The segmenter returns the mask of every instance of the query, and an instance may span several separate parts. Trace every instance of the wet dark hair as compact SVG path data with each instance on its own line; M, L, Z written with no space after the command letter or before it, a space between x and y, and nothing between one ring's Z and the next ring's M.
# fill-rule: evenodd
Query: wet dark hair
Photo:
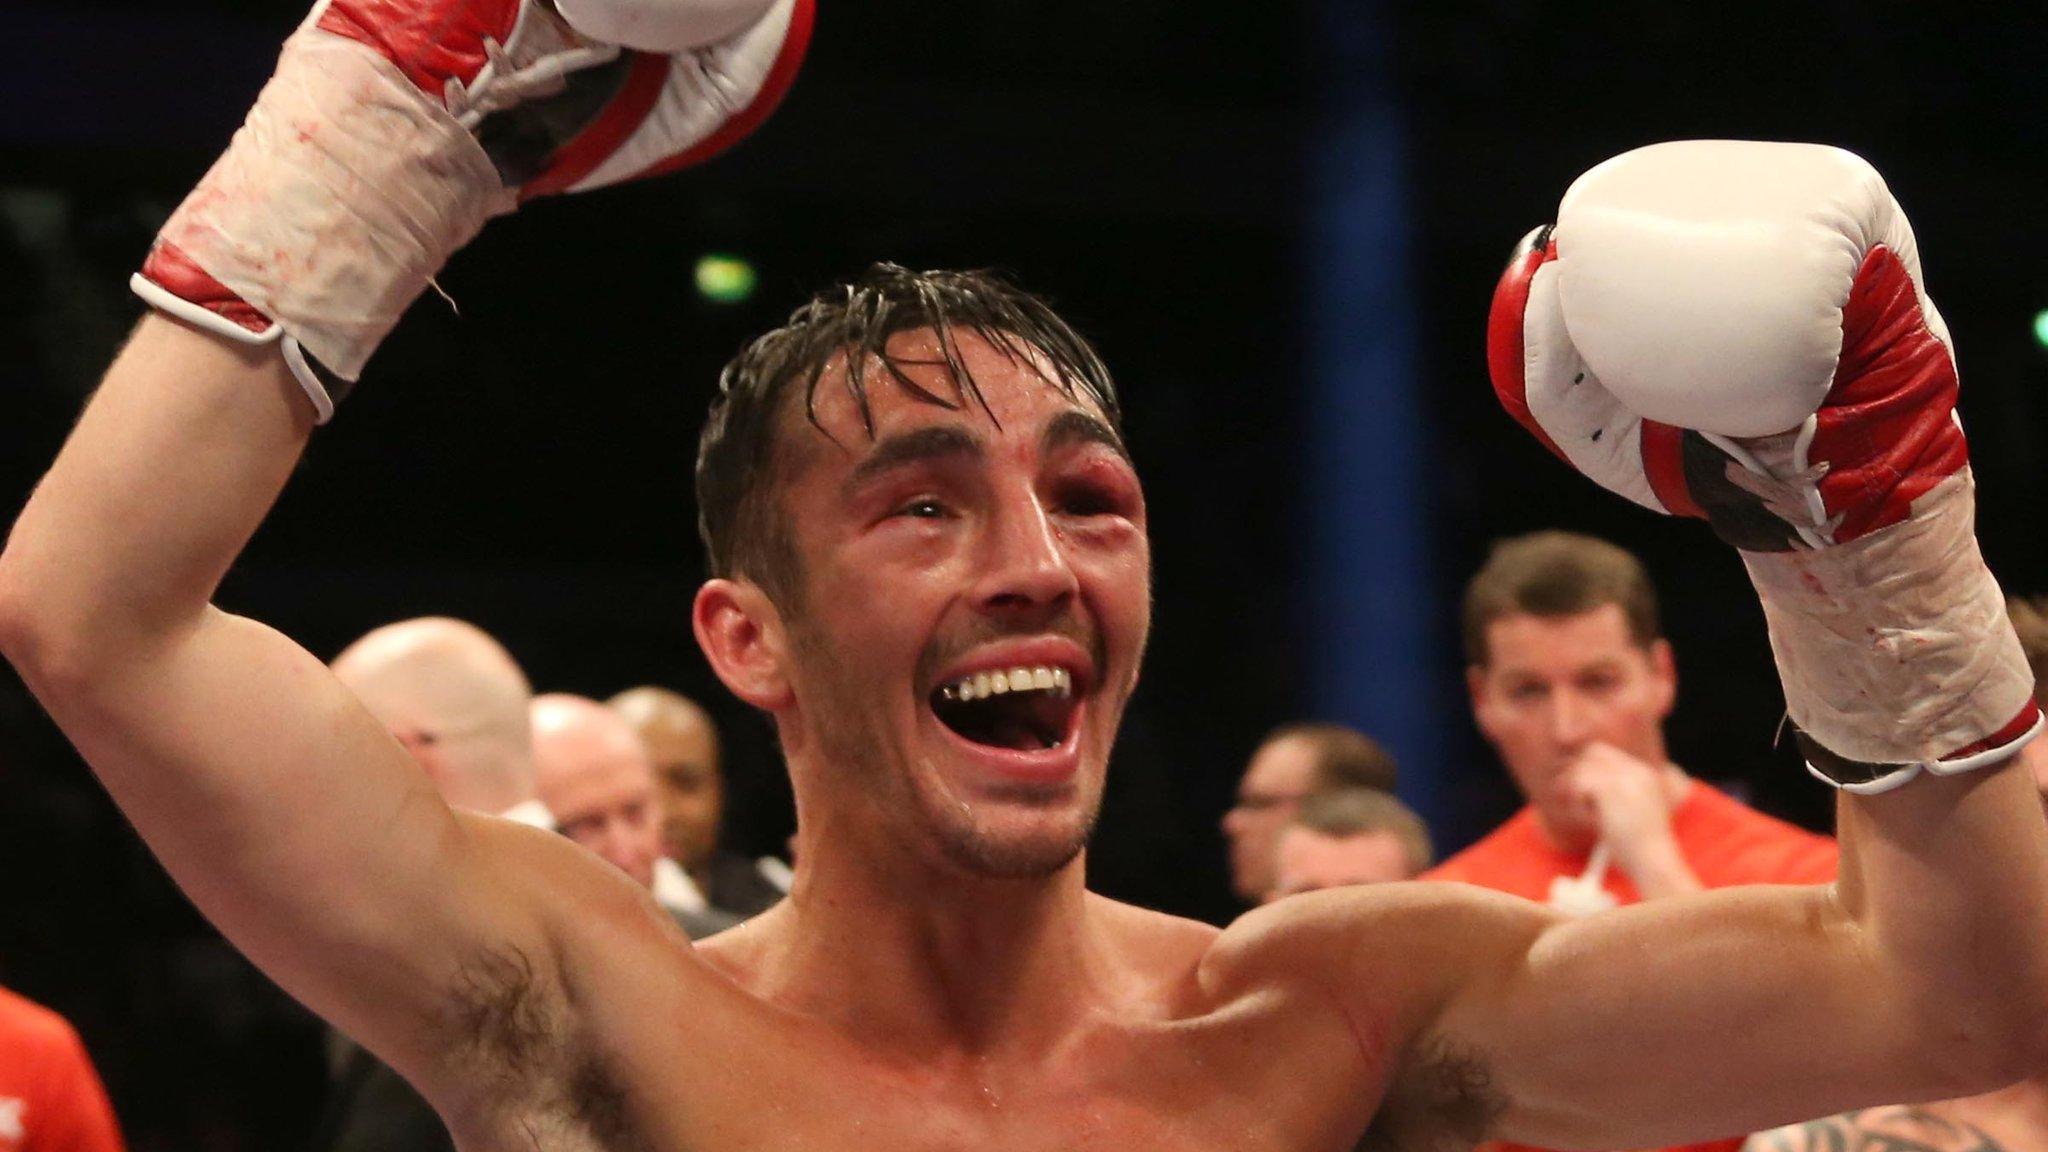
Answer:
M994 417L978 385L962 363L954 329L971 331L1018 364L1028 365L1068 396L1091 401L1120 436L1120 412L1114 384L1097 351L1042 300L992 271L916 271L880 262L851 280L822 292L793 312L786 323L749 343L725 368L700 440L695 472L700 530L712 577L748 577L784 605L795 603L801 588L800 568L785 516L776 501L776 442L780 414L792 389L801 389L806 417L817 429L816 392L828 366L844 356L843 382L870 437L875 432L868 390L873 366L917 399L953 410L975 404ZM932 391L911 379L903 368L930 362L896 358L886 350L892 335L919 329L933 330L953 384L952 394Z

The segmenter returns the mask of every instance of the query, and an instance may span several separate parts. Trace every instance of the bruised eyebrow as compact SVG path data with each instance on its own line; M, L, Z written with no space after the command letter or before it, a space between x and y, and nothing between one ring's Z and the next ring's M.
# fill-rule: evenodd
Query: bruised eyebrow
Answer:
M1110 449L1127 464L1132 464L1128 451L1117 433L1101 420L1087 412L1070 409L1055 417L1048 425L1041 438L1041 447L1045 450L1077 444L1097 443Z
M907 465L945 458L979 459L985 455L985 449L979 440L958 427L938 425L884 438L853 470L842 486L842 493L851 493L877 476Z

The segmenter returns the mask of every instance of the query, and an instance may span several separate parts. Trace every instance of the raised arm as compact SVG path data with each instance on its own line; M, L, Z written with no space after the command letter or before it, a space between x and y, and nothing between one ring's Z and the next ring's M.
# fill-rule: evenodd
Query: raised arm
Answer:
M209 606L211 592L289 474L312 422L311 409L274 349L242 349L154 316L140 326L17 524L0 570L6 652L191 899L248 955L297 997L413 1070L440 1056L456 976L487 943L547 963L546 939L532 907L495 880L487 859L515 840L460 823L398 745L309 654L275 631Z
M136 287L162 313L144 319L13 530L0 565L0 645L183 888L222 930L283 986L460 1108L474 1083L467 1057L490 1057L490 1018L513 1007L560 1007L561 911L604 875L546 834L451 812L401 750L316 660L277 632L210 606L216 585L278 495L309 435L427 279L487 219L529 194L602 184L709 156L756 124L787 84L806 38L808 5L764 0L745 29L673 61L588 40L542 4L428 3L406 6L333 0L293 36L244 130L159 236Z
M2019 1079L2048 1056L2048 832L2030 778L2009 759L2041 725L2027 668L1973 538L1973 498L1946 329L1923 290L1912 232L1877 174L1851 154L1812 146L1693 141L1638 150L1593 169L1566 195L1556 228L1534 232L1504 278L1492 315L1491 368L1503 403L1550 448L1607 487L1657 510L1704 516L1741 554L1762 597L1794 732L1814 772L1841 787L1842 876L1833 888L1734 890L1675 899L1567 923L1529 905L1438 895L1411 912L1448 918L1461 945L1429 962L1444 979L1423 997L1414 1052L1465 1051L1487 1069L1497 1135L1552 1147L1629 1146L1721 1136L1860 1105L1959 1095Z
M1548 1148L1647 1147L1727 1136L1855 1106L1971 1094L2008 1083L2039 1067L2041 984L2048 976L2039 935L2039 910L2048 888L2032 878L2013 884L2013 857L2043 852L2038 805L2022 773L2000 769L1968 778L1927 780L1894 795L1843 802L1844 878L1835 887L1740 887L1643 904L1580 919L1468 887L1425 893L1394 917L1357 908L1358 939L1428 938L1432 951L1416 963L1434 976L1396 1100L1428 1099L1447 1056L1482 1069L1491 1136ZM1350 960L1362 978L1383 952Z

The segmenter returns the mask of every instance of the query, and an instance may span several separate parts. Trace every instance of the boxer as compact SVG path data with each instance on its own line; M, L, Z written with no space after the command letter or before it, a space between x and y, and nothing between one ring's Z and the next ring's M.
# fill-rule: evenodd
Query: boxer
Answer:
M2012 638L1972 615L1989 582L1968 535L1966 472L1913 463L1907 490L1830 485L1897 446L1908 428L1757 442L1811 422L1856 424L1866 392L1945 425L1949 396L1838 329L1868 259L1891 278L1885 306L1929 320L1895 208L1870 170L1828 149L1685 145L1621 158L1575 192L1538 260L1517 261L1498 317L1536 419L1576 464L1596 463L1537 398L1599 380L1615 440L1674 418L1743 470L1730 487L1764 494L1752 553L1794 713L1817 767L1845 785L1843 878L1835 887L1721 891L1578 920L1462 885L1373 885L1282 900L1221 931L1088 895L1081 853L1151 621L1145 502L1100 359L1040 302L989 277L879 269L805 307L731 366L699 451L699 502L714 572L693 603L694 632L724 684L773 718L798 796L800 873L786 903L695 951L633 882L554 835L445 806L393 740L290 639L209 605L214 588L395 311L486 216L561 175L585 124L613 124L569 169L628 174L664 162L588 154L650 131L683 157L755 106L795 23L786 0L730 40L684 53L688 97L669 114L610 122L569 66L606 55L551 8L445 1L409 13L335 0L299 38L243 136L171 222L144 275L163 314L145 318L18 522L0 564L0 644L195 903L274 979L411 1076L467 1148L1442 1148L1493 1136L1552 1146L1640 1145L1748 1129L1885 1099L1958 1094L2017 1077L2048 1053L2048 942L2034 920L2048 895L2048 835L2028 781L2002 764L2035 717L2007 657ZM478 126L563 98L526 122L556 141L529 165L498 168ZM1597 477L1641 496L1618 453ZM471 83L492 68L532 84Z

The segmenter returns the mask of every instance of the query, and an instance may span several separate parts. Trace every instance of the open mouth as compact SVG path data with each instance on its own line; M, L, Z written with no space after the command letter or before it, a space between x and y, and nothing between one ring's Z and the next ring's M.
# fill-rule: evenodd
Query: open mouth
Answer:
M981 745L1020 751L1039 751L1056 747L1066 740L1076 707L1073 675L1065 668L1045 665L977 672L943 684L930 696L933 712L943 724L967 740Z

